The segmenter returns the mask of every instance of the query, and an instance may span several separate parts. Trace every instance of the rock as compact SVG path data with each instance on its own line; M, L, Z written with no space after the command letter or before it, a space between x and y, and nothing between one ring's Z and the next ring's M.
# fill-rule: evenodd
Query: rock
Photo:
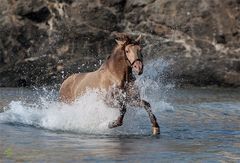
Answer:
M226 42L227 44L226 39L224 35L217 35L216 37L215 35L216 43L221 44L226 44Z
M240 36L240 5L239 0L217 0L213 1L197 0L190 1L186 0L180 0L176 1L168 0L93 0L86 1L68 0L2 0L0 8L0 86L23 86L57 84L61 83L66 76L76 72L91 71L97 68L110 53L115 43L114 41L113 32L127 32L135 36L141 33L145 39L142 41L143 47L143 52L146 60L161 58L169 62L169 66L164 71L165 76L163 79L165 83L173 81L177 84L182 85L190 84L198 86L212 85L227 86L239 86L240 66L240 52L239 48Z
M24 15L22 15L22 16L27 18L31 20L32 21L39 23L47 21L50 17L50 12L48 8L46 7L44 7L42 8L37 11L28 13Z

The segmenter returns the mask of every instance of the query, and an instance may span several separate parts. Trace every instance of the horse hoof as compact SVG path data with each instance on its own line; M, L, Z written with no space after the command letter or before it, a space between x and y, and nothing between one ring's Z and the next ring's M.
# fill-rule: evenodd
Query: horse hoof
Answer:
M122 125L122 123L118 123L118 121L114 121L112 122L111 122L108 124L108 128L111 128L109 129L117 127Z
M152 127L152 134L155 135L159 135L160 133L160 128L158 127Z

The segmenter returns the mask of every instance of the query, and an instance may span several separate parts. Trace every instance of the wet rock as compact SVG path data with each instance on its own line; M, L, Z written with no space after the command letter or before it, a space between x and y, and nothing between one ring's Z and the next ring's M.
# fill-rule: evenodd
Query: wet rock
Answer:
M173 81L177 84L181 85L190 84L200 86L208 85L231 86L239 86L240 66L239 67L240 57L239 45L240 39L240 5L238 0L217 0L213 1L197 0L190 1L186 0L180 0L176 1L168 0L94 0L87 1L67 0L2 0L0 8L0 86L23 86L53 84L58 84L62 82L65 77L72 73L77 72L90 71L96 69L111 52L114 42L113 32L118 31L128 32L135 36L141 33L144 38L142 42L145 59L149 60L160 57L169 62L168 68L164 71L166 83Z
M224 80L223 84L231 85L236 86L240 86L240 73L238 72L226 72L224 76Z

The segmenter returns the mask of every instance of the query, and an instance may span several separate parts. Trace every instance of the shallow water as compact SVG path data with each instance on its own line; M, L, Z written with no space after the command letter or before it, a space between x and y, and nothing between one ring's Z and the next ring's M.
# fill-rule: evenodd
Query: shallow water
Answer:
M146 112L140 108L131 108L127 111L123 126L111 130L107 128L108 122L114 120L118 114L118 110L106 106L97 93L93 91L80 98L74 104L69 105L58 102L57 98L58 94L56 90L48 88L35 89L13 88L0 88L0 108L6 111L0 113L0 162L77 162L186 162L240 162L240 89L206 88L175 89L173 85L162 86L161 82L162 70L166 65L165 63L157 64L153 62L145 67L151 72L147 71L136 81L140 88L142 97L150 102L161 127L161 136L151 136L151 126Z
M195 161L206 162L225 161L240 162L240 90L232 89L201 89L197 88L187 89L172 89L167 92L163 100L157 102L153 100L154 111L159 121L161 128L161 135L156 137L151 135L151 130L149 121L143 109L134 109L128 112L123 126L110 131L106 127L107 123L111 118L115 119L115 110L107 114L105 109L103 113L111 117L105 121L101 118L97 119L95 123L85 121L84 125L82 120L77 120L78 116L82 118L84 115L75 110L71 115L71 108L64 108L68 106L59 105L60 110L57 110L56 105L53 100L47 102L40 100L41 107L36 100L39 95L34 95L36 90L9 88L1 88L0 93L1 101L6 101L1 103L8 110L0 115L0 157L3 162L86 162L168 162L176 161L177 162ZM91 115L86 115L87 119L91 120ZM92 105L101 107L100 102L96 105ZM44 95L44 91L37 91ZM69 106L74 110L76 106ZM56 122L50 122L51 118ZM48 106L53 108L43 108Z

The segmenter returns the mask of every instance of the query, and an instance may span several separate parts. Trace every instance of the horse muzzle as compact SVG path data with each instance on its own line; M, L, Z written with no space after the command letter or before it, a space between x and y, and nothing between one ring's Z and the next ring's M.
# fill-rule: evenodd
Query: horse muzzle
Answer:
M143 72L143 65L142 61L138 60L134 61L134 63L132 65L132 69L139 75L141 75Z

